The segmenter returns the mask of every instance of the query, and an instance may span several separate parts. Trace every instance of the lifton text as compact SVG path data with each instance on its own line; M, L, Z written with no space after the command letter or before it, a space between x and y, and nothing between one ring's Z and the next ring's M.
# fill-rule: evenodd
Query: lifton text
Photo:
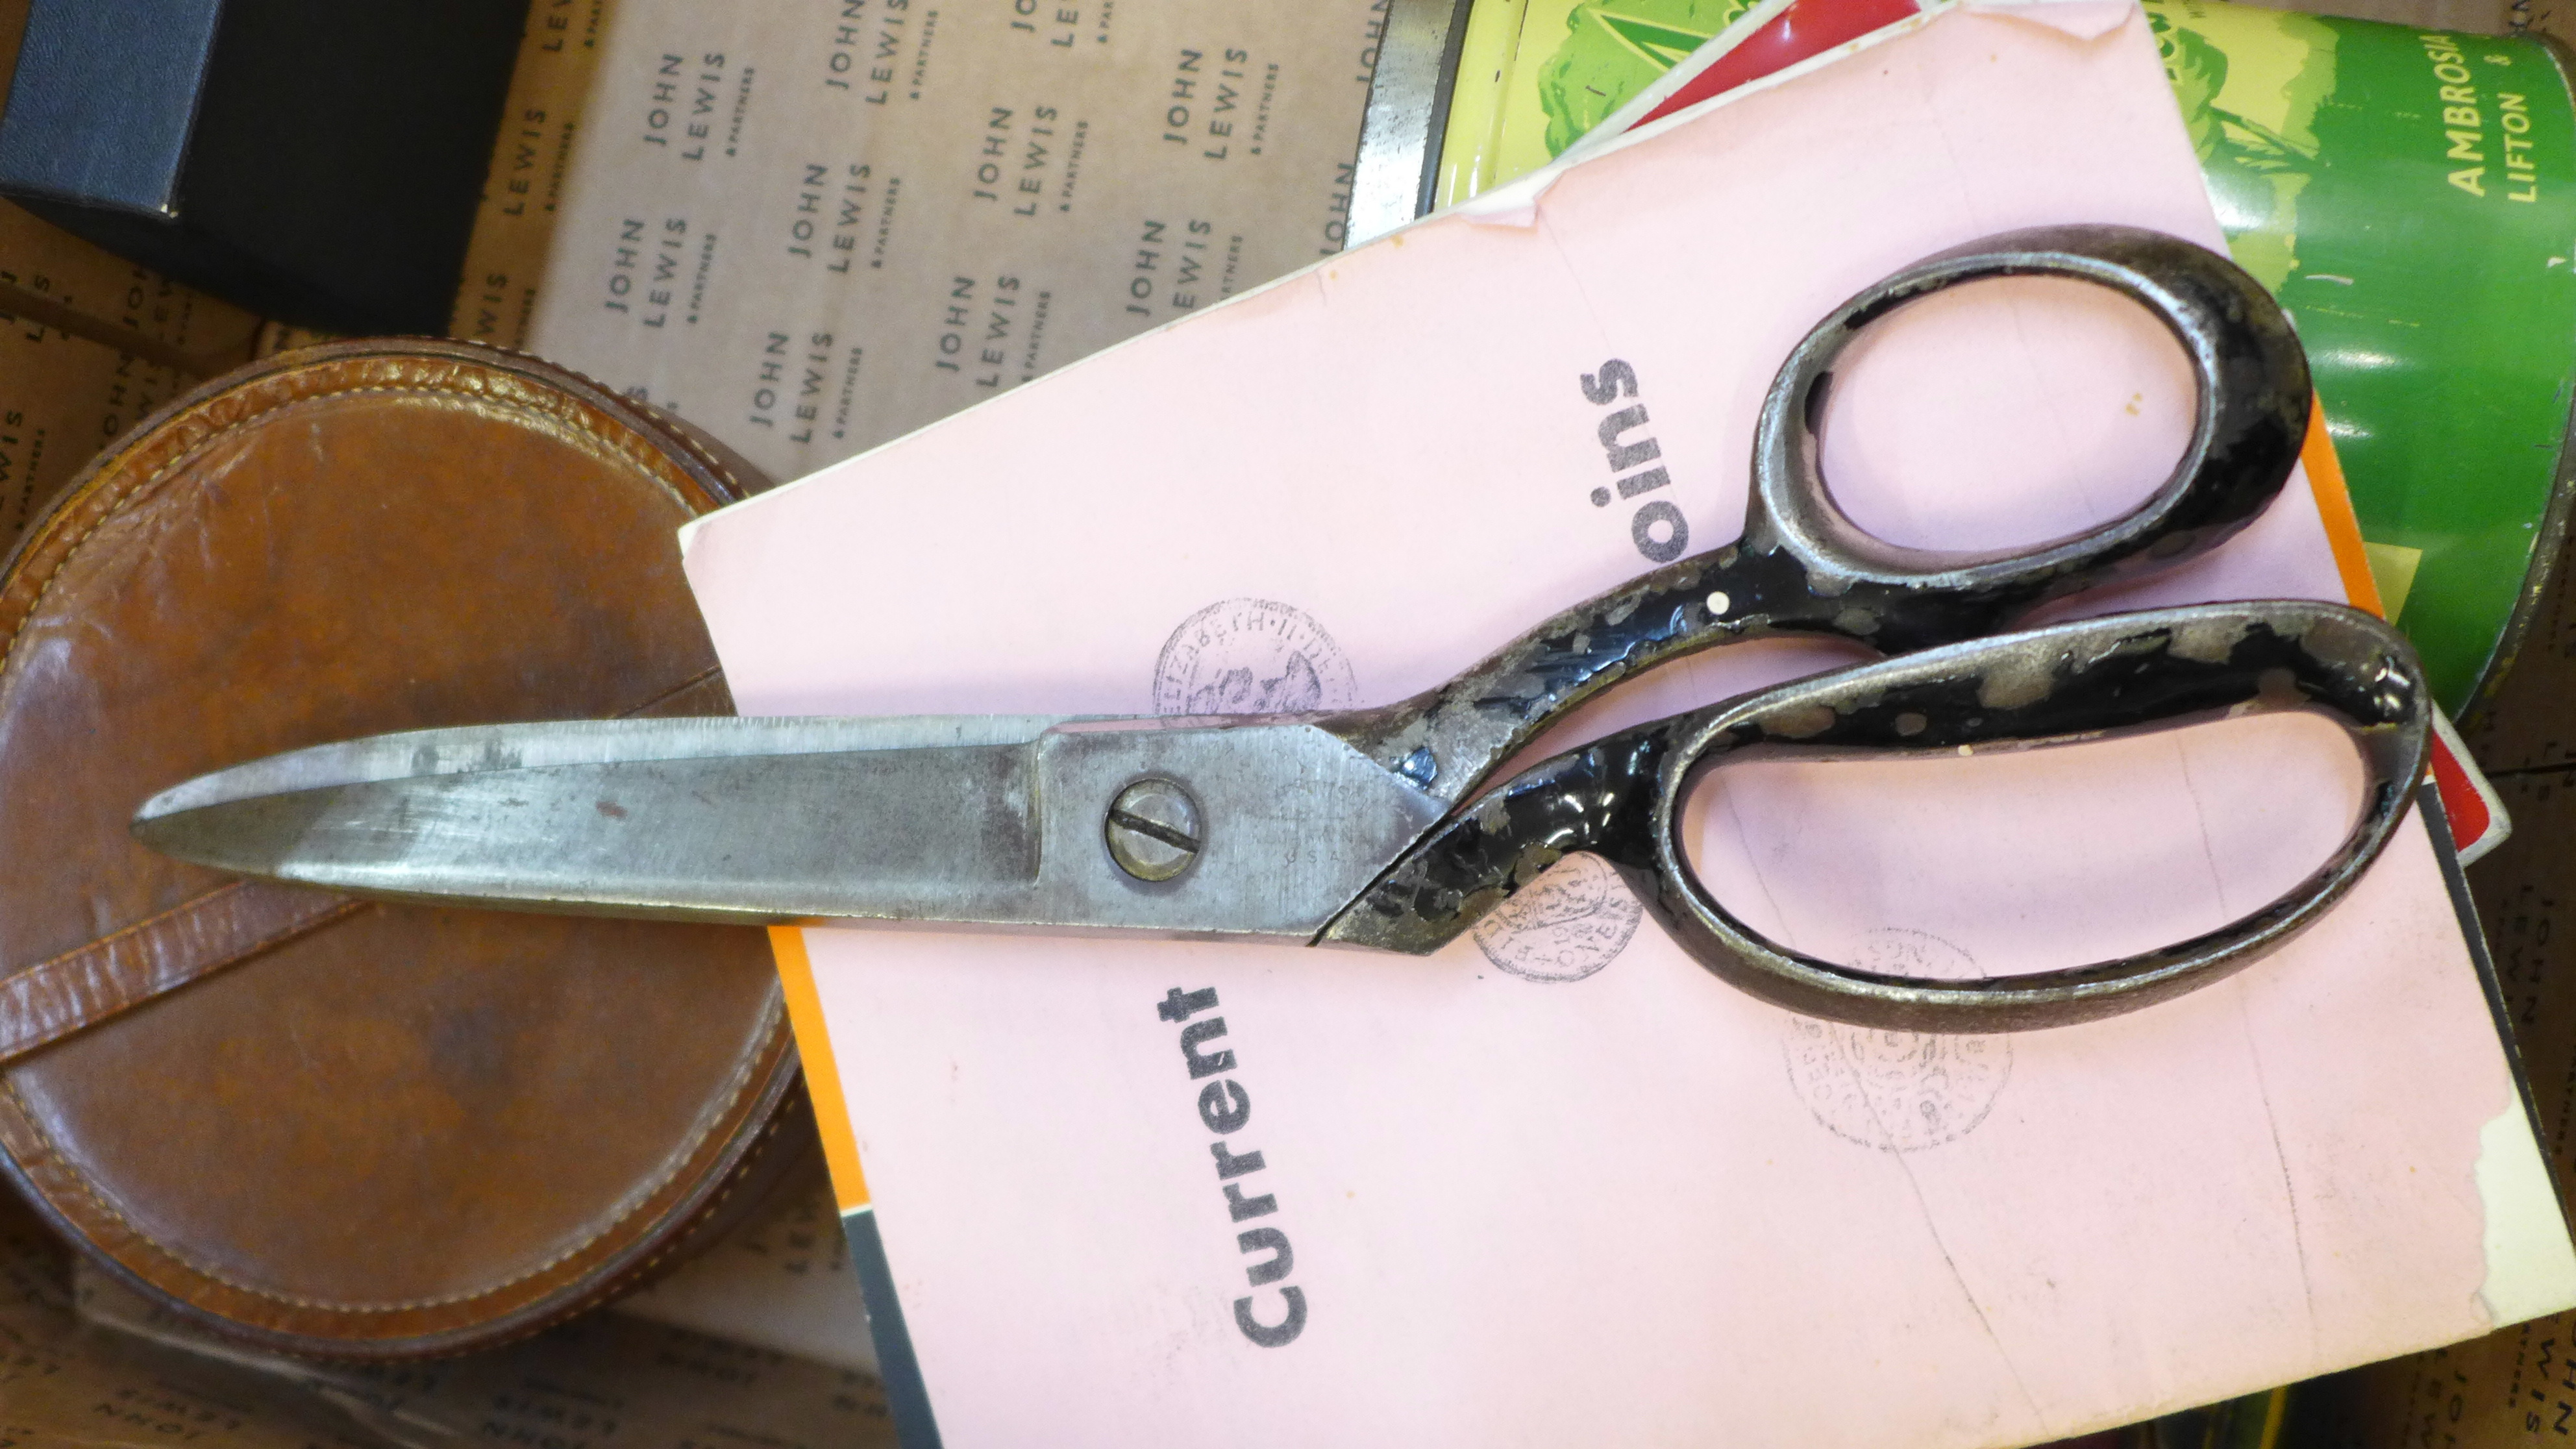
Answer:
M2538 200L2538 171L2533 155L2532 120L2526 94L2499 90L2490 101L2480 92L2463 50L2454 37L2424 32L2418 36L2438 88L2436 96L2448 163L2462 163L2446 173L2449 184L2473 196L2486 197L2490 181L2500 184L2500 194L2508 201L2534 203ZM2491 162L2502 174L2490 177Z

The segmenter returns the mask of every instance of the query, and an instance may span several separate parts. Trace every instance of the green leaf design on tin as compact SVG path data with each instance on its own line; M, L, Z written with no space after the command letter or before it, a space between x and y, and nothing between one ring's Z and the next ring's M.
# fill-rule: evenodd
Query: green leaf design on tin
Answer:
M2298 269L2298 200L2322 168L2316 120L2337 84L2337 32L2314 17L2186 0L2146 0L2144 8L2234 259L2276 293Z
M1752 6L1753 0L1583 0L1567 14L1568 34L1542 66L1537 83L1538 100L1548 120L1544 141L1550 156L1558 155Z
M1599 23L1616 37L1666 69L1678 64L1711 35L1604 10L1595 13Z

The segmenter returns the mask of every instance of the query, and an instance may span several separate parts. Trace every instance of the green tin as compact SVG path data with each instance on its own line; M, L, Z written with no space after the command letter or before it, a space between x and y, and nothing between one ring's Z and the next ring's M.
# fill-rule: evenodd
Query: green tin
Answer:
M2507 667L2556 557L2566 521L2569 422L2576 384L2576 123L2561 56L2542 41L2420 29L2202 0L2143 0L2234 257L2269 286L2298 324L2385 605L2419 646L2441 699L2456 715L2474 712ZM1749 7L1745 0L1476 0L1439 157L1439 200L1454 201L1509 179L1555 155ZM1849 0L1797 0L1800 12Z
M2444 703L2459 713L2478 704L2509 662L2564 528L2571 386L2576 373L2576 122L2560 57L2539 41L2417 29L2196 0L2147 0L2146 7L2235 258L2277 294L2305 341L2347 482L2389 610L2418 644Z

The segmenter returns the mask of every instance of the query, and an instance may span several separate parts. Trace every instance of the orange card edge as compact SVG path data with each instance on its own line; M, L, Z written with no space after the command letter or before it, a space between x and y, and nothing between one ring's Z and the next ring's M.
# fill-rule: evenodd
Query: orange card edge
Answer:
M2327 427L2321 398L2313 403L2301 457L2348 603L2386 619L2386 610L2370 569L2359 525Z
M770 927L768 933L792 1030L798 1047L830 1178L840 1213L846 1214L869 1207L871 1203L807 951L800 927Z

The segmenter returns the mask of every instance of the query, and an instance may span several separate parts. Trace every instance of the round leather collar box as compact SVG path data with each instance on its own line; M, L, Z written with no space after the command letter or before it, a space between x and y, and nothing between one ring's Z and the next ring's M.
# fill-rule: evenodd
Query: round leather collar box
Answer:
M535 1329L616 1293L702 1231L776 1123L796 1068L765 938L753 929L390 906L227 877L144 850L126 828L139 802L182 779L285 749L397 729L557 718L732 712L678 562L675 528L744 492L739 470L659 416L549 364L472 345L407 340L319 347L257 363L174 403L91 465L20 544L0 587L0 1146L18 1186L92 1257L156 1301L230 1335L304 1354L379 1357L455 1352Z

